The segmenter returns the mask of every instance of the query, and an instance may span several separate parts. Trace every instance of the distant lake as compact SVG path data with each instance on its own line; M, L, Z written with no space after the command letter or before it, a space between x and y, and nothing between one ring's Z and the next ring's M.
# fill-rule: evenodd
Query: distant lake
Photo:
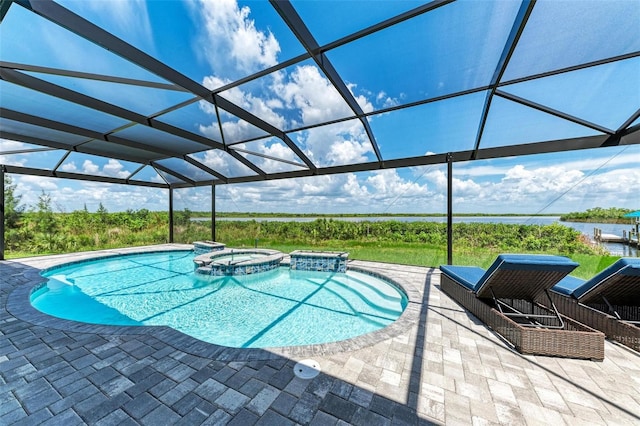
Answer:
M549 225L556 223L576 229L590 238L593 238L594 228L600 229L603 234L623 235L623 231L629 232L634 225L626 224L591 223L575 222L561 222L559 216L462 216L458 217L454 216L452 220L456 223L493 223L539 225ZM356 222L361 221L385 221L414 222L420 221L427 222L446 223L446 217L410 216L376 216L372 217L358 216L356 217L336 217L331 219L335 220ZM321 217L262 217L258 218L238 217L217 217L216 221L249 221L254 220L258 222L266 221L287 222L312 222ZM635 257L639 255L637 248L617 243L606 243L602 245L613 255ZM210 220L210 218L193 218L194 221L203 221ZM329 220L329 217L322 217Z

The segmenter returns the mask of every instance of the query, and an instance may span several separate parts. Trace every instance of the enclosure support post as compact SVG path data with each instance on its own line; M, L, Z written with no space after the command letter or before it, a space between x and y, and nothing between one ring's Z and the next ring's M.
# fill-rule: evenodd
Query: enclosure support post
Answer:
M452 181L453 183L452 174L452 165L453 157L452 153L448 153L447 156L447 264L452 266L452 214L453 210L452 201Z
M5 225L4 227L5 219L5 202L4 193L5 189L4 182L5 173L4 171L4 167L0 167L0 214L0 260L4 260L5 244Z
M216 185L212 184L211 203L211 224L212 222L211 229L211 239L212 241L216 241L216 194L215 186Z
M174 220L173 199L173 188L170 187L169 190L169 243L173 243L174 241Z

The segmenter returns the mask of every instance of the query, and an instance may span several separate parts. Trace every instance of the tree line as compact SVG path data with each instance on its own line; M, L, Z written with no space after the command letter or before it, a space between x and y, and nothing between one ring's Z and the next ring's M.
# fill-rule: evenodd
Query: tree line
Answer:
M51 196L43 191L38 198L36 205L29 208L21 204L21 198L9 176L5 174L5 251L16 256L70 252L164 243L169 239L169 212L155 212L144 209L110 213L101 203L95 212L89 212L86 207L69 213L53 212ZM319 218L309 222L254 221L220 221L216 223L217 239L232 247L260 245L294 244L301 248L330 245L339 246L343 242L370 244L398 244L416 247L447 247L447 224L425 221L408 222L394 221L345 221L328 218ZM598 254L598 250L584 240L578 231L558 224L548 225L526 225L491 223L456 223L453 229L453 246L473 249L502 251ZM176 242L190 243L211 238L211 221L191 221L193 214L188 208L174 213L174 238Z
M595 207L582 212L573 212L561 215L560 220L563 221L586 222L601 223L628 223L634 219L625 218L624 215L632 212L634 210L614 207L608 208Z
M101 202L96 212L89 212L86 206L82 209L68 213L54 212L50 195L42 190L35 205L29 207L21 204L22 195L16 193L16 186L6 173L4 178L5 212L5 251L22 255L58 253L74 251L83 251L132 245L156 244L168 241L168 212L152 212L146 209L130 210L123 212L109 213Z
M256 240L263 244L286 242L303 246L325 245L329 242L351 241L367 243L402 244L447 247L447 224L425 221L406 222L396 221L345 221L320 218L310 222L250 221L222 221L217 223L218 240L225 242L232 241L238 244L251 245ZM559 224L543 225L527 225L492 223L456 223L453 227L453 245L459 247L505 251L597 254L598 250L586 241L579 231Z

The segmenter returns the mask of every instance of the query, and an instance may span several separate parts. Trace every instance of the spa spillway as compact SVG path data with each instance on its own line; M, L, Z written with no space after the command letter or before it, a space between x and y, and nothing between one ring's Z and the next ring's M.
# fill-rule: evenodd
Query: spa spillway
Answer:
M194 258L194 263L196 267L196 273L204 275L217 276L242 275L246 275L269 271L279 267L284 255L284 254L276 250L260 249L224 249L200 255Z

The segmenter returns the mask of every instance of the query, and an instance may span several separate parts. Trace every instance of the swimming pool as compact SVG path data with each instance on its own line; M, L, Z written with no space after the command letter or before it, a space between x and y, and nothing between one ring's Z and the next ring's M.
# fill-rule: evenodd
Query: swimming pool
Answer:
M383 328L392 323L401 315L407 304L406 294L392 283L360 272L335 273L291 270L285 267L254 275L212 277L194 273L193 252L173 251L119 256L65 265L44 271L42 275L49 278L48 283L31 294L31 303L37 310L56 317L88 323L114 325L165 325L206 342L237 348L257 348L306 345L339 341L368 333Z

